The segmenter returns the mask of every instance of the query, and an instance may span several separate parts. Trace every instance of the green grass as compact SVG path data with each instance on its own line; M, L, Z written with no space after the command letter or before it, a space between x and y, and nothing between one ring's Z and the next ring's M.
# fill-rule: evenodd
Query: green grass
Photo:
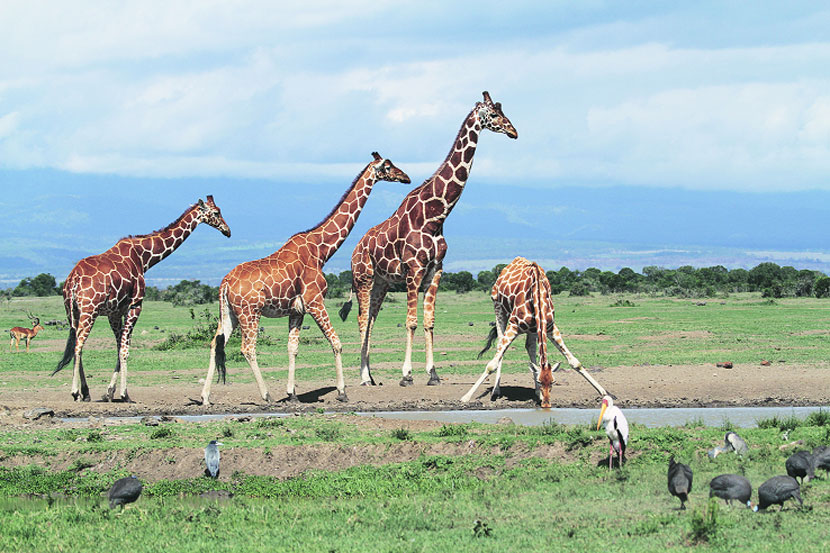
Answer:
M312 415L234 423L172 424L174 441L148 439L154 430L137 425L75 430L0 429L2 459L28 454L16 446L37 437L45 461L52 455L70 453L78 460L68 471L55 471L31 465L0 469L0 551L58 551L70 544L73 551L115 550L129 542L131 551L195 551L512 551L534 549L557 551L684 551L692 548L721 551L824 551L830 535L830 480L815 480L801 488L807 509L799 510L791 503L784 512L758 513L708 502L708 480L721 473L744 473L756 487L767 478L781 473L788 451L782 451L778 428L743 429L741 433L750 445L749 456L722 455L711 461L705 451L722 440L721 429L632 426L629 464L613 473L595 464L608 445L603 434L586 428L552 424L539 427L469 424L406 432L406 442L412 446L473 441L475 447L460 455L422 455L414 460L355 466L344 470L312 470L289 480L245 474L223 465L230 477L218 481L203 477L147 482L142 499L123 511L109 511L101 495L115 479L126 475L122 469L99 474L89 464L115 449L200 448L230 427L234 430L223 448L239 451L282 444L328 443L335 436L338 448L356 444L400 444L400 432L379 432L344 415ZM692 466L695 482L686 511L677 511L679 502L666 491L666 465L670 453ZM790 439L801 439L808 447L828 439L826 427L809 425L805 419L791 431ZM234 499L216 502L195 497L208 489L234 491ZM548 446L560 446L568 453L554 458L533 454ZM23 494L41 494L45 499L20 499ZM97 431L101 439L87 439ZM70 497L54 499L54 492ZM300 433L300 443L291 442Z
M703 307L693 300L635 295L581 297L555 296L556 320L569 347L586 366L624 366L648 364L696 364L726 361L756 364L763 360L792 363L826 363L830 356L830 299L779 299L773 303L763 302L758 294L736 294L724 299L709 299ZM204 377L208 360L208 340L186 340L166 352L156 349L173 334L184 336L201 323L191 318L190 309L163 302L146 302L133 336L129 367L130 386L149 386L192 382L198 390L198 379ZM445 293L438 297L435 337L436 362L441 374L479 374L483 362L476 359L494 317L490 300L483 292L465 294ZM0 353L0 381L5 389L35 389L68 387L68 374L48 377L61 355L68 331L49 327L34 339L30 355ZM402 360L404 336L405 302L402 294L391 294L381 312L373 334L373 368L380 378L397 378ZM332 351L311 318L306 317L298 366L297 380L329 380L335 378ZM83 355L92 390L106 388L115 362L114 340L106 319L98 319ZM287 319L262 319L267 338L260 340L257 353L267 381L285 379ZM45 320L64 317L61 298L17 298L0 304L0 329L26 323L25 310L31 310ZM344 323L335 314L343 299L328 301L332 322L343 344L347 383L358 381L359 343L355 313ZM253 379L243 358L235 351L236 340L229 347L228 379L248 383ZM508 351L503 370L508 373L526 373L523 347L515 345ZM422 331L417 331L413 359L416 366L424 363ZM7 378L21 373L28 378ZM216 313L215 305L205 307Z

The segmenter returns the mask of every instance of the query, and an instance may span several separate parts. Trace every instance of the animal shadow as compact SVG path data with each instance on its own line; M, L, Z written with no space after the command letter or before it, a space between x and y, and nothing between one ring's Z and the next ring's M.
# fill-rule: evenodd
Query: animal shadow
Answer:
M297 394L297 398L300 403L314 403L323 402L322 397L336 390L336 387L332 386L327 386L301 394ZM279 401L279 403L288 403L290 400L287 396Z

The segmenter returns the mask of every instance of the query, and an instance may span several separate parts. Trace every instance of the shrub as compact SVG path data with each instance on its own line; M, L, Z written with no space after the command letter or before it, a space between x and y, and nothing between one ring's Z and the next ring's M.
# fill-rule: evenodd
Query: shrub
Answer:
M696 543L708 542L716 539L719 531L718 510L718 505L715 498L710 498L708 504L699 510L695 509L690 518L690 529L689 538Z
M393 438L403 441L407 441L412 439L412 436L408 430L403 428L400 428L393 430L391 434Z

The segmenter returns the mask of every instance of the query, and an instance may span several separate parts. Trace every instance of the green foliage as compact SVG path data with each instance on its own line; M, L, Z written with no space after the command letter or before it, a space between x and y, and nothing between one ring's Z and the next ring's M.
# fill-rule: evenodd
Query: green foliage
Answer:
M174 435L173 430L167 425L156 427L150 434L150 439L161 439L168 438Z
M791 431L800 426L805 422L793 415L786 417L779 417L776 415L769 418L757 420L756 423L758 427L763 429L776 428L782 431Z
M402 441L408 441L412 439L412 436L408 429L402 428L398 428L391 431L391 435L394 439Z
M718 537L719 531L719 521L718 504L716 498L710 498L708 502L704 507L694 510L690 518L690 524L689 539L695 543L705 543L713 541Z
M22 279L16 288L12 292L12 296L53 296L61 294L61 290L57 285L55 277L48 273L42 273L32 278L33 277L29 277Z
M461 438L466 437L469 433L469 429L467 425L459 424L444 424L441 428L437 430L436 434L440 437L456 437Z

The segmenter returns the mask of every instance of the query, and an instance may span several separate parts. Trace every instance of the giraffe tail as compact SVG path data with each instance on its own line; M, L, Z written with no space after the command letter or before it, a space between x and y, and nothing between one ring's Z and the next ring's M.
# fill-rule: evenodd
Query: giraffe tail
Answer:
M350 292L349 298L341 307L338 313L342 321L346 321L351 310L353 305L353 299L352 301L353 292L353 288Z
M477 359L480 359L483 355L486 352L490 349L498 337L498 330L495 326L490 329L485 347L477 354Z
M67 313L70 325L69 335L66 344L63 356L57 366L52 372L50 376L54 376L65 366L74 360L74 355L76 344L76 322L79 318L78 306L75 297L74 292L70 292L70 298L69 307Z
M216 336L215 361L217 372L217 384L220 380L224 385L226 382L226 365L225 342L225 337L223 333Z
M70 327L69 335L67 341L62 359L57 366L52 372L50 376L54 376L56 374L65 366L73 360L76 342L76 331L74 327Z

